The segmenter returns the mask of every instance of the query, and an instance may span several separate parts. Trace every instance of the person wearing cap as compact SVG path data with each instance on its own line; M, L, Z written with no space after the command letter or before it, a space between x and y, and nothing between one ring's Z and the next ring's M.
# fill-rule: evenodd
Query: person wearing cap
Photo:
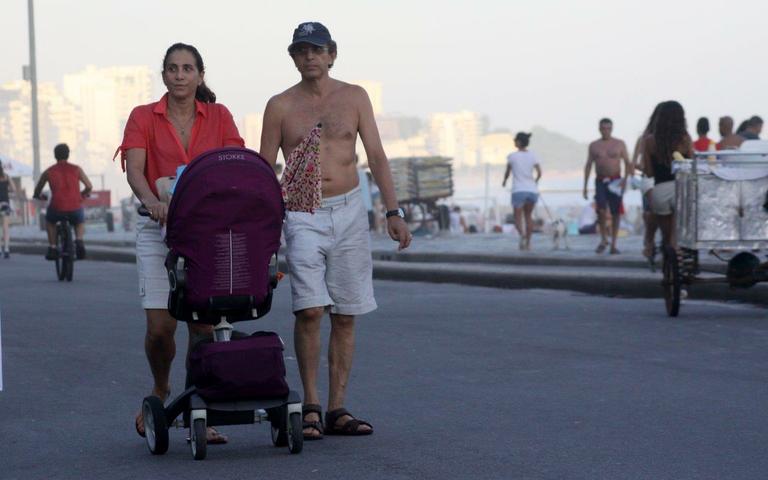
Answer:
M295 28L288 52L301 77L298 83L269 100L265 109L261 142L261 155L275 166L280 148L287 159L282 181L284 192L291 192L286 200L287 211L284 228L292 296L292 309L296 317L294 339L304 394L304 437L310 440L320 439L325 434L348 435L367 435L373 432L372 424L355 418L344 407L354 348L354 317L373 311L377 307L373 294L371 257L367 215L361 196L355 161L356 138L360 134L367 156L369 166L385 207L388 233L401 249L408 248L412 237L404 220L405 212L398 206L388 161L382 146L371 103L363 88L330 77L329 73L337 58L337 45L324 25L317 22L305 22ZM317 385L321 345L320 326L326 310L330 312L331 328L328 352L329 382L327 412L323 421Z
M616 244L623 206L622 200L627 178L633 174L633 169L625 142L612 136L613 122L608 118L604 118L599 121L599 129L601 138L591 143L588 149L588 158L585 166L583 195L584 199L588 199L587 187L593 163L595 167L595 199L598 210L598 222L601 239L595 253L603 253L608 245L607 233L608 229L608 210L612 219L611 230L610 254L620 254ZM622 178L622 160L625 168L624 175Z
M531 137L531 133L518 132L514 140L515 146L518 150L508 155L507 164L502 184L504 188L511 172L513 179L513 186L511 200L514 212L514 222L520 237L519 250L530 250L530 243L534 225L532 214L538 199L538 183L542 174L537 156L527 149Z

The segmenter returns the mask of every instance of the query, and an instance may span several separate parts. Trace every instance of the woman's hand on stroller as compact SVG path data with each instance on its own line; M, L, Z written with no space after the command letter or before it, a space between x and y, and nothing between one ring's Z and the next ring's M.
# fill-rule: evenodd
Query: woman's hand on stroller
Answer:
M157 221L161 227L165 225L166 220L168 211L168 206L166 203L156 200L152 202L148 202L144 203L144 208L148 211L150 219Z

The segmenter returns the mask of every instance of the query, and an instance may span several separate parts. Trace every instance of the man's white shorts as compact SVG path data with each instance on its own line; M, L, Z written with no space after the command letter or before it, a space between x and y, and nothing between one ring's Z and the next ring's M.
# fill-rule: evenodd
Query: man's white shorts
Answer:
M137 233L136 242L136 253L139 284L139 292L143 309L168 309L169 284L167 274L164 264L168 251L161 234L161 230L158 223L146 217L138 217L136 228Z
M289 271L292 294L292 312L314 307L330 307L331 313L346 315L359 315L367 313L377 308L373 293L371 251L368 219L359 186L346 194L323 199L321 208L315 210L314 214L303 212L287 212L284 227L286 246L286 259Z

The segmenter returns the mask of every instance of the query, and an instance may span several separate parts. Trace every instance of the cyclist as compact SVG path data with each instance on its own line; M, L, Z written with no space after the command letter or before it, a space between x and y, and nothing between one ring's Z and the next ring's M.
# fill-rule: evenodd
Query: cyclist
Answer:
M35 188L33 197L39 199L45 199L40 195L46 183L50 183L51 193L51 200L46 213L47 231L49 247L45 256L46 260L56 260L60 253L56 245L56 223L65 219L75 226L76 238L76 259L84 259L86 255L83 239L85 231L84 216L84 210L82 206L82 199L92 191L92 184L80 167L68 162L70 150L67 144L59 144L54 149L54 154L57 163L43 172ZM80 192L80 181L86 187Z

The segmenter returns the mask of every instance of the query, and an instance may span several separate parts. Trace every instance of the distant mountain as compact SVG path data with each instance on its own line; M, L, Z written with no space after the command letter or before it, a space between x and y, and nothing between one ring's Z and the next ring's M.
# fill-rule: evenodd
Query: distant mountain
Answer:
M530 145L530 149L536 153L544 169L564 171L570 171L582 169L586 161L588 145L577 141L559 133L551 131L539 126L534 126L531 131L532 135Z

